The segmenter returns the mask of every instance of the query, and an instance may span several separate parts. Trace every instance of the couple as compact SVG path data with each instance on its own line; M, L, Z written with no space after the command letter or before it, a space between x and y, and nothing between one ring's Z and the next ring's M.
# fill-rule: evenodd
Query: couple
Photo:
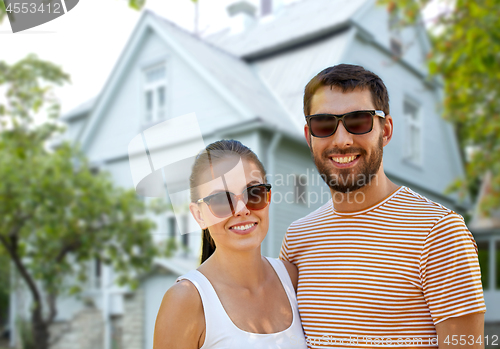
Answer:
M475 242L460 215L404 187L399 187L388 179L382 167L383 147L389 143L393 130L386 87L379 77L359 66L341 64L322 71L307 84L304 96L305 136L316 166L335 198L307 216L292 223L285 236L279 260L261 256L260 246L267 232L271 185L267 184L265 170L254 153L237 141L214 142L198 155L191 176L191 212L203 230L203 253L200 267L178 278L178 282L166 292L157 317L154 339L154 349L213 348L348 348L387 347L410 348L483 348L484 304ZM365 200L353 200L360 192ZM237 173L233 170L239 164L242 169Z

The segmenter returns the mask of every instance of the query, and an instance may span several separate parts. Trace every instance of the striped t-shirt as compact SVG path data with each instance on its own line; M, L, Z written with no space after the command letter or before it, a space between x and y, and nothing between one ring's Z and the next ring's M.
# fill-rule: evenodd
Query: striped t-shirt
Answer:
M476 244L460 215L418 194L406 187L401 187L387 198L363 210L355 212L336 212L333 207L332 200L307 216L292 223L287 232L283 242L280 258L292 262L299 268L299 279L297 297L303 326L310 348L361 348L383 346L390 347L437 348L435 325L449 318L485 311Z

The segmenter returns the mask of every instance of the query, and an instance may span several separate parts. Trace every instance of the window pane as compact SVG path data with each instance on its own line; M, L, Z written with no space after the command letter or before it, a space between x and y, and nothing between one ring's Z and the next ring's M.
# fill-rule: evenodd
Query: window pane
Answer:
M165 98L166 100L165 92L166 90L164 86L162 86L157 89L157 99L158 103L157 118L158 119L160 120L165 118Z
M306 196L307 176L305 175L295 175L294 192L295 199L294 201L295 203L299 203L306 204Z
M145 75L146 75L146 82L149 83L153 82L158 81L165 78L165 73L166 71L164 66L162 66L160 67L148 70Z
M165 87L163 86L157 89L158 102L160 107L164 106L165 102Z
M146 121L151 121L152 117L153 101L153 96L152 91L146 91L145 97Z
M404 114L412 120L416 121L417 119L418 121L418 112L417 107L410 103L406 102L404 104Z
M169 217L168 220L168 233L171 238L175 237L177 229L177 226L176 222L175 217Z
M489 287L489 244L486 240L482 242L477 242L478 250L478 256L481 272L481 278L483 289L488 289Z
M146 110L151 112L153 105L152 97L153 99L152 91L147 91L146 94Z
M412 128L414 129L413 136L413 145L412 143L413 151L413 160L418 163L419 161L420 163L420 132L419 128L415 127Z
M420 137L421 133L421 128L419 118L418 107L413 104L408 102L404 102L404 111L406 128L407 132L405 142L405 154L411 162L420 163L421 161L421 156L422 146Z

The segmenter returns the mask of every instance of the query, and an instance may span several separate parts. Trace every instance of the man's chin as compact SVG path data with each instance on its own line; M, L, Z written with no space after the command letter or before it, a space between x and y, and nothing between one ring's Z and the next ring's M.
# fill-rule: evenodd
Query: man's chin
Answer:
M365 185L361 186L348 186L350 187L342 186L338 186L330 187L334 192L338 192L344 194L346 194L358 191L359 190L365 186Z

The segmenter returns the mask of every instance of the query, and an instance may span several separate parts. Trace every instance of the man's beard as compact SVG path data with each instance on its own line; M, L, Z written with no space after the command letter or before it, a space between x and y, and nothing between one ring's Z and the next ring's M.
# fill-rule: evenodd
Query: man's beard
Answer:
M382 161L383 151L383 136L381 134L377 144L369 158L366 158L366 150L361 148L350 148L342 151L337 149L335 151L329 150L325 150L321 155L321 157L317 157L311 148L311 153L318 171L325 182L331 189L337 192L345 193L355 191L363 187L371 182L372 178L376 177ZM355 166L359 168L358 173L354 173L354 169L349 168L343 169L336 169L331 162L330 156L337 155L348 154L357 153L363 157L363 162ZM333 173L334 170L338 173Z

